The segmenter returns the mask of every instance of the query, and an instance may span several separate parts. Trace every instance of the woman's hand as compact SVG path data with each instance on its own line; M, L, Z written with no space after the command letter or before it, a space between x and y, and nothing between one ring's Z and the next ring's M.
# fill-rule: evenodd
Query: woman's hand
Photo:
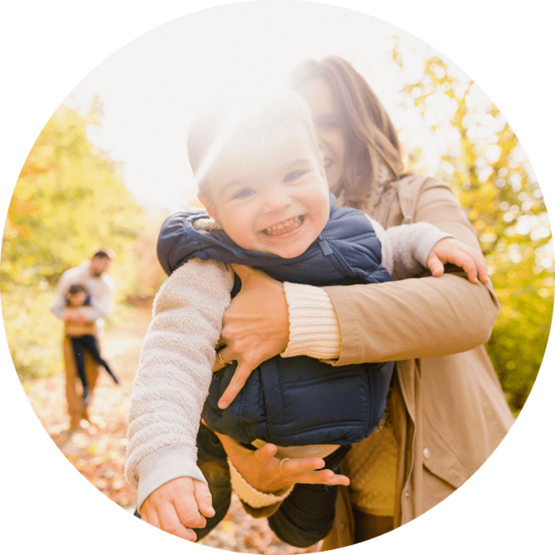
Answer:
M277 355L286 349L289 337L289 315L283 285L262 272L249 267L232 264L232 268L241 280L242 285L240 293L232 300L224 315L221 342L226 346L219 350L219 357L226 362L237 361L237 367L230 383L218 402L220 408L226 408L234 399L245 383L251 372L263 362ZM215 371L225 366L217 362L214 368Z
M336 475L331 469L319 470L325 466L324 460L318 457L284 460L282 465L280 459L274 458L277 448L274 444L267 444L255 451L247 449L228 436L217 434L224 447L229 458L242 476L256 489L262 492L272 493L298 483L309 484L342 485L349 485L349 478L343 475Z
M427 265L433 276L438 277L444 273L444 263L450 263L459 266L467 273L469 280L473 283L477 283L479 277L483 283L489 282L489 274L485 260L482 254L464 245L455 239L449 238L444 238L437 242L430 252L427 259Z

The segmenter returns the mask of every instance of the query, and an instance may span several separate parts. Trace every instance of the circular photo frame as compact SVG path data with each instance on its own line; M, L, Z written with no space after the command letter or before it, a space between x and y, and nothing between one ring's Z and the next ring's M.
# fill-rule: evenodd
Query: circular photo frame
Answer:
M552 84L542 71L541 57L551 45L548 39L533 48L523 39L503 44L504 30L522 23L496 3L467 2L469 11L445 22L449 32L427 16L438 4L397 1L386 7L349 2L327 4L278 0L239 3L201 2L185 7L176 2L156 8L156 15L129 14L129 1L112 2L113 19L94 15L61 0L48 10L29 0L13 15L14 29L6 36L21 44L26 10L32 9L51 30L33 28L32 52L22 48L8 68L12 88L3 92L6 105L16 104L8 120L2 203L6 208L1 264L3 327L3 430L7 439L5 471L9 476L6 521L12 523L9 534L24 550L56 544L62 552L81 544L84 550L115 549L199 550L204 546L239 552L290 554L308 551L280 540L265 519L249 516L235 493L229 514L196 546L136 519L136 483L123 472L129 446L128 417L142 346L153 318L153 299L166 279L156 248L160 227L169 215L188 207L202 208L187 154L188 128L209 97L259 81L285 82L292 68L303 60L339 56L371 87L399 137L403 172L381 151L379 157L395 183L407 173L433 178L450 187L475 231L485 257L500 312L489 325L475 316L489 313L478 295L459 322L477 324L453 331L446 327L434 343L441 346L451 334L464 347L430 349L427 358L416 347L394 360L419 359L412 378L392 378L403 397L406 422L390 424L397 435L405 425L406 457L389 452L391 460L404 460L405 480L368 482L366 468L381 471L357 445L340 468L350 479L355 514L365 511L363 497L371 490L387 498L369 511L394 523L394 531L371 539L373 546L400 549L424 542L431 553L481 544L511 553L544 541L541 534L531 539L529 532L547 526L545 483L552 449L544 439L552 353L548 344L555 286L553 247L547 208L552 201L546 170L545 105ZM68 375L68 361L77 356L60 313L50 311L61 295L61 278L85 260L87 268L105 246L111 266L98 272L115 304L100 315L105 322L89 335L97 337L100 354L118 383L100 366L89 385L91 398L78 418L70 408L83 403L83 388L76 364ZM441 378L422 359L456 357L479 346L466 337L490 325L485 350L494 370L486 380ZM334 182L330 168L338 152L325 143L328 130L317 132L328 184L346 206L345 172ZM360 140L352 111L341 132L344 165ZM375 206L367 190L361 207L387 228L393 224ZM533 4L527 9L539 27L529 38L540 37L546 9ZM441 320L449 289L443 303L431 305L428 320ZM472 407L482 404L482 413L465 414L461 397ZM336 537L327 547L344 547L353 540ZM453 313L466 305L453 289ZM363 333L356 349L369 349ZM427 329L419 343L433 344ZM480 377L485 365L468 368ZM92 311L100 306L89 290ZM346 321L336 306L341 331ZM467 279L459 275L425 279ZM376 171L369 178L376 192ZM447 434L447 422L459 424ZM409 335L402 324L396 335ZM484 24L494 18L499 27ZM367 549L357 543L350 550Z

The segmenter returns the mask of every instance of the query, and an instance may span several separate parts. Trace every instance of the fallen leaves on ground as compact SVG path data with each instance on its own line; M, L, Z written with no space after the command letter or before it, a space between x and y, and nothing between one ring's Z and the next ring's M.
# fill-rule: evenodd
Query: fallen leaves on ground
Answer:
M29 401L42 424L60 450L79 472L93 485L110 499L127 511L134 512L135 490L125 482L123 471L127 441L127 414L133 380L138 364L142 342L151 317L151 301L129 308L127 316L118 326L107 331L101 345L101 351L120 379L120 385L116 386L102 368L89 409L91 424L71 434L67 430L69 421L64 391L65 377L63 371L51 377L26 382L24 388ZM275 555L290 555L307 552L306 549L295 548L278 540L269 528L265 519L255 519L246 514L234 493L230 509L222 522L200 543L207 546L229 551Z

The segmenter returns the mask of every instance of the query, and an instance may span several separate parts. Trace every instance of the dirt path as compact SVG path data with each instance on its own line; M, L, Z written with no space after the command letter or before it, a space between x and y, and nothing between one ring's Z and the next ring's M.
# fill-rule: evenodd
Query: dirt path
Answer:
M93 424L87 428L69 435L67 431L68 421L64 391L64 372L51 377L32 381L25 384L26 394L40 421L53 440L68 459L95 487L124 509L133 512L135 492L124 480L123 469L125 460L127 415L132 384L138 364L142 342L151 318L151 301L140 301L128 310L120 324L107 330L102 345L102 352L120 379L120 386L115 386L107 374L101 371L89 410ZM245 513L239 500L234 496L228 515L212 533L202 541L203 545L231 551L275 555L290 555L307 551L292 547L279 541L269 529L264 519L255 520Z

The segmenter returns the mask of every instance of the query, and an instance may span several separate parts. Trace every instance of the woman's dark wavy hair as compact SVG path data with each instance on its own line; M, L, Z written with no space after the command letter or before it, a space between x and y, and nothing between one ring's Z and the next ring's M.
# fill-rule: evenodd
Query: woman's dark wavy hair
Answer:
M368 194L377 178L377 171L380 164L387 168L393 180L405 175L400 143L397 132L383 105L367 82L354 68L350 63L338 56L328 56L318 61L310 59L299 63L289 75L289 87L298 92L308 81L322 77L329 85L344 121L347 144L343 174L332 192L336 194L343 193L346 203L356 207Z

